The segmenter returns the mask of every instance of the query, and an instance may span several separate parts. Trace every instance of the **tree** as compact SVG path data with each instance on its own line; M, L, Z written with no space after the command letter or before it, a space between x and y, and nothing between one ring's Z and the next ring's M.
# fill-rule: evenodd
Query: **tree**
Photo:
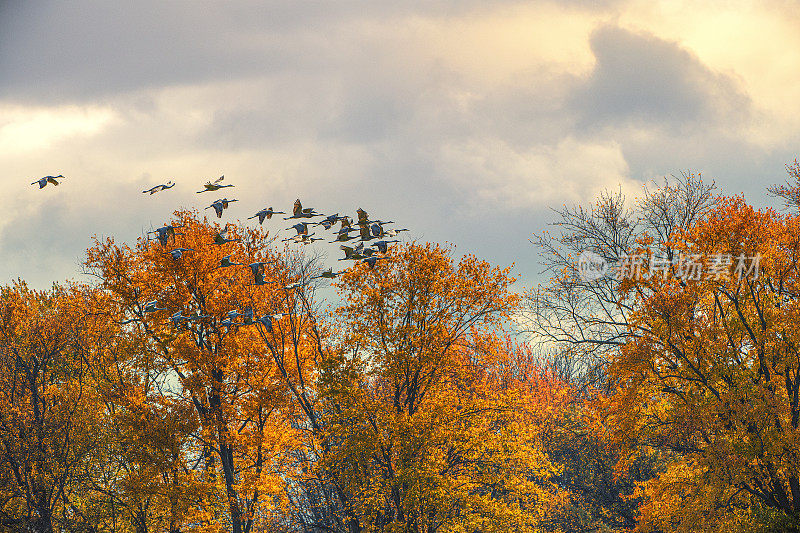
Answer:
M282 287L300 277L293 271L290 254L279 256L268 246L272 241L261 228L245 230L226 225L228 243L214 244L214 236L224 230L220 226L199 220L192 212L180 211L161 237L165 244L141 239L134 249L116 245L112 239L97 243L88 251L87 268L100 279L100 288L113 296L117 321L127 322L128 334L136 338L137 360L143 379L158 381L161 404L179 403L192 408L199 425L188 457L197 479L210 489L194 513L193 523L211 531L224 527L235 533L249 533L257 523L266 523L279 508L283 482L281 464L284 454L293 444L295 432L291 426L293 403L281 373L269 353L265 353L260 340L273 326L257 319L283 310L292 292ZM264 263L265 284L256 284L254 274L245 266L257 262ZM158 409L151 404L140 412L145 415ZM176 257L168 252L176 248L187 249ZM128 397L147 397L146 390ZM306 341L300 332L298 346Z
M662 186L644 190L642 197L630 204L621 193L604 192L593 206L565 207L556 211L555 234L546 231L531 240L542 249L542 261L551 281L527 292L522 314L528 319L522 324L539 352L547 357L560 376L576 388L574 400L561 421L561 427L545 445L551 461L563 468L556 482L571 494L572 508L563 510L553 527L591 531L594 527L629 528L636 522L641 496L634 497L635 484L649 478L660 459L658 455L640 447L637 457L628 459L628 472L614 471L620 453L597 427L596 418L603 415L589 409L592 400L612 390L614 385L607 377L608 364L630 340L643 335L633 320L639 304L634 293L621 293L622 280L615 273L645 240L652 251L668 261L677 259L670 238L676 231L690 227L714 208L718 201L713 184L705 184L699 175L687 173L673 179L665 179ZM608 270L600 277L582 275L579 257L587 253L604 262Z
M713 184L705 184L699 175L687 173L654 189L645 189L643 196L630 207L622 193L603 193L595 204L588 209L581 206L556 210L557 220L553 225L560 231L556 235L546 232L534 236L531 242L542 249L542 263L551 277L549 282L527 293L525 309L531 339L542 351L550 353L565 378L576 383L602 386L605 382L605 369L609 358L631 339L641 334L631 326L630 316L635 312L635 302L627 300L619 293L620 281L613 273L638 246L637 241L643 238L650 239L650 249L672 261L674 254L669 240L675 231L690 227L712 209L717 201ZM596 279L581 276L579 258L585 252L596 254L609 268L608 274Z
M89 377L89 361L103 356L100 349L104 344L105 325L102 316L89 316L81 312L89 297L90 290L76 286L62 287L55 284L50 291L34 291L20 281L0 289L0 476L3 482L0 492L0 509L2 525L14 530L27 530L46 533L66 528L75 529L91 526L94 518L84 504L84 495L91 485L82 474L89 470L98 443L100 404Z
M412 244L398 248L372 269L363 264L346 272L338 285L344 302L338 311L337 348L325 362L321 377L324 411L326 415L325 437L331 450L322 458L322 467L336 475L336 482L343 488L355 519L351 523L350 531L433 531L444 530L483 531L532 530L552 495L537 482L552 475L552 465L543 457L537 436L525 416L530 410L521 386L510 375L509 355L497 334L519 301L510 291L510 273L467 255L455 264L450 251L437 245Z
M714 209L686 230L673 232L670 245L680 260L662 273L623 280L624 297L636 302L630 325L639 333L613 355L608 373L615 392L597 403L610 438L622 452L619 468L623 470L641 449L657 451L665 459L656 476L638 486L644 500L639 530L696 531L745 531L763 524L784 531L797 531L800 524L800 359L798 329L800 238L800 217L779 215L771 210L756 211L740 197L721 198ZM647 267L661 261L648 251Z

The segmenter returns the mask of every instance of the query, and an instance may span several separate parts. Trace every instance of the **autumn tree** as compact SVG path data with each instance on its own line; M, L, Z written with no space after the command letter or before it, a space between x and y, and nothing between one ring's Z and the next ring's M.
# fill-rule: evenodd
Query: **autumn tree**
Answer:
M0 490L0 524L8 530L46 532L92 527L97 523L92 509L85 505L85 495L91 488L91 480L86 477L97 458L95 452L99 442L102 408L89 376L89 362L103 357L100 350L104 343L105 326L102 316L90 316L83 312L90 290L82 287L54 285L50 291L35 291L20 280L13 285L0 288L0 476L2 483Z
M293 443L292 412L295 404L285 386L287 374L298 365L275 366L272 354L266 353L260 340L278 325L293 293L283 287L300 279L290 254L280 255L270 247L272 241L264 230L215 225L199 219L192 212L177 212L175 220L157 235L159 240L140 239L134 249L109 239L98 243L88 251L87 268L99 278L101 289L114 296L118 320L128 328L128 334L137 338L138 362L153 379L161 382L159 395L164 406L173 403L192 407L199 426L187 458L197 479L209 488L204 500L194 508L192 523L207 530L227 529L235 533L248 533L257 524L267 523L279 507L284 472L279 468L282 455ZM295 346L302 352L308 337L295 329ZM259 262L260 279L246 266ZM147 397L146 390L130 395L130 400ZM152 412L154 407L144 407L139 416ZM311 358L303 356L299 364L303 368ZM185 250L176 254L168 253L180 247Z
M639 334L612 356L608 373L615 392L598 403L609 439L623 452L618 466L622 471L641 450L653 450L665 458L655 477L640 484L638 494L644 498L638 530L693 531L749 531L762 527L795 532L800 525L800 430L800 365L798 315L800 243L800 217L752 208L740 197L724 198L701 220L682 231L675 231L669 241L679 260L667 269L647 269L648 275L625 278L621 288L625 297L637 302L630 322ZM645 267L662 264L661 259L648 252Z
M355 520L350 523L350 531L435 531L439 530L488 531L532 530L550 496L536 481L550 476L552 467L542 454L527 419L526 397L515 387L501 387L501 370L508 359L498 335L519 301L509 290L512 280L507 269L495 268L469 255L455 263L450 250L433 244L412 244L396 249L372 268L362 264L346 272L338 285L344 303L338 311L337 347L322 373L322 392L327 420L324 434L332 449L324 457L322 467L333 473L348 497Z
M552 225L554 231L535 235L531 242L541 250L541 261L551 280L527 292L523 309L528 319L525 324L533 342L544 352L549 353L565 378L578 383L603 385L607 361L630 339L640 334L629 321L636 304L620 295L620 281L614 272L638 246L638 240L645 237L650 239L650 249L672 261L674 254L669 240L675 231L690 227L712 209L717 201L714 184L703 183L700 175L685 173L654 188L644 188L642 197L631 201L620 193L604 192L592 206L564 207L555 211L557 219ZM595 278L581 275L579 257L588 252L605 262L609 269L605 275Z
M154 371L139 359L140 351L128 343L137 341L139 337L119 331L104 365L92 365L97 392L105 407L103 431L103 463L97 465L94 481L97 493L105 495L113 512L110 528L114 531L130 530L139 533L151 531L166 531L176 533L191 520L191 509L201 505L206 487L192 471L190 461L197 445L194 439L199 425L193 406L176 398L160 370Z
M775 186L768 188L769 193L774 196L782 199L787 207L795 210L800 209L800 163L795 159L793 163L786 165L786 169L789 176L786 183L782 185Z
M572 494L573 507L561 516L559 524L576 531L591 531L595 528L631 528L636 522L641 498L633 495L636 483L650 477L660 457L646 449L639 449L639 457L630 460L627 472L613 471L619 458L618 451L597 428L595 413L588 409L588 402L612 388L607 373L609 363L625 344L643 334L631 320L639 304L633 294L623 293L617 271L645 240L652 251L670 261L676 258L671 239L674 232L691 227L713 209L718 201L713 184L704 183L699 174L686 173L666 180L659 186L644 188L642 196L631 201L618 192L605 192L590 206L563 207L557 210L552 232L545 232L534 236L532 243L540 248L543 267L551 279L526 293L521 315L527 319L521 324L539 353L546 356L562 378L576 387L576 395L562 426L547 443L548 458L563 467L558 484ZM586 254L604 264L608 269L594 276L581 272L581 261Z

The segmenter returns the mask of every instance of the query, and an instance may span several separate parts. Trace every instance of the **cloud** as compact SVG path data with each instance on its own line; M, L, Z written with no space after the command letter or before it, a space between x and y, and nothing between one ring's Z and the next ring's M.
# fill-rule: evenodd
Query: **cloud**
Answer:
M590 41L592 51L596 59L595 67L584 83L575 88L572 98L572 105L581 112L581 125L595 128L612 125L643 124L653 127L681 130L691 127L705 127L725 122L728 128L732 123L740 125L752 116L752 102L734 78L715 72L705 65L695 56L677 43L664 40L650 34L634 32L615 26L603 26L593 32Z
M549 146L535 145L521 152L496 139L476 139L464 144L443 145L440 173L454 181L470 203L488 203L493 206L511 210L534 207L543 208L569 203L581 203L590 201L603 189L638 190L639 186L627 177L628 167L619 145L612 142L585 143L569 137Z
M447 26L442 21L457 18L480 20L482 13L514 5L519 2L501 1L489 5L476 1L441 1L411 3L369 0L310 4L289 1L261 3L172 2L168 4L147 0L122 4L77 0L72 2L4 3L0 27L0 99L43 103L96 101L116 94L174 85L185 85L255 77L280 73L324 70L333 63L346 63L351 52L369 50L368 41L390 40L415 20L432 20L436 27Z
M114 114L108 107L90 106L78 106L40 107L36 108L17 106L0 106L0 157L46 149L65 138L96 135L114 118Z

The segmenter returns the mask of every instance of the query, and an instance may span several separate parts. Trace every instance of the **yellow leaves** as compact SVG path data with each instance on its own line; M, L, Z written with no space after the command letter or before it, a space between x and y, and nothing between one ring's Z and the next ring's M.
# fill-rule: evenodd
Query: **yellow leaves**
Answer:
M800 219L779 215L770 210L756 211L740 197L722 198L708 216L688 230L674 234L670 245L678 253L760 256L760 274L705 279L683 283L660 277L629 281L626 294L635 298L631 329L638 335L615 354L608 368L611 381L618 385L612 396L596 402L597 412L605 415L603 422L610 440L623 451L617 470L625 472L637 455L647 448L661 451L667 459L665 469L641 488L643 521L641 527L673 531L741 531L757 510L771 507L793 517L797 503L789 486L797 485L800 467L792 450L797 444L797 376L798 314L796 294Z
M348 332L340 338L340 354L323 373L323 399L332 416L327 425L328 438L337 444L322 463L354 497L360 522L370 530L400 531L442 524L449 531L530 531L551 495L541 488L557 470L541 451L537 421L549 421L548 409L557 409L561 392L536 395L548 389L528 352L512 349L495 335L505 314L517 306L518 298L508 292L508 270L495 269L469 255L455 265L448 250L435 245L411 245L394 249L392 260L383 264L380 274L359 271L343 275L338 287L346 302L338 313Z

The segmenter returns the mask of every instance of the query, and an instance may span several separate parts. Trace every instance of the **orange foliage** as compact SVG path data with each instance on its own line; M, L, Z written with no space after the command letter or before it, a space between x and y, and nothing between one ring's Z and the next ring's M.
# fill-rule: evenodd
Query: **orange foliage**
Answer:
M188 429L194 417L199 425L186 458L202 467L195 480L208 486L207 496L193 508L192 521L215 531L228 522L235 533L248 530L254 522L278 510L282 484L280 458L296 439L290 425L295 404L285 384L303 380L297 376L312 373L314 341L305 330L309 324L293 316L258 322L259 317L295 308L302 297L281 287L298 279L291 254L280 256L268 246L271 242L265 230L230 227L227 236L232 243L214 244L214 235L224 229L184 211L175 213L174 234L166 236L167 245L141 239L133 250L110 239L98 243L88 251L87 265L101 280L101 288L114 297L112 312L124 324L132 346L138 350L135 359L141 378L128 384L134 390L122 392L128 404L128 416L156 416L162 408L166 412L157 425L133 438L158 439L160 423L168 437L171 423ZM265 277L276 283L254 284L254 275L246 265L256 262L266 263ZM149 396L147 389L149 379L159 383L160 405L140 406ZM287 344L293 348L291 363L276 364L276 358L283 360ZM186 248L178 259L167 253L176 248ZM221 266L228 255L230 261L241 265ZM192 406L194 414L174 407ZM156 302L148 310L146 302ZM265 342L273 348L265 352Z
M655 478L641 485L638 494L645 498L638 530L691 531L746 531L760 522L779 523L786 528L797 527L800 510L800 403L800 355L797 323L800 318L800 217L755 210L740 197L724 198L708 216L688 231L673 235L674 250L687 254L700 254L708 260L716 254L729 254L732 258L760 256L760 272L737 276L733 270L727 275L703 277L698 280L681 280L671 276L627 281L624 285L629 294L650 295L638 297L632 326L643 334L626 345L611 362L609 373L617 391L597 404L612 442L624 452L618 467L622 473L641 450L655 450L664 457L664 467Z

